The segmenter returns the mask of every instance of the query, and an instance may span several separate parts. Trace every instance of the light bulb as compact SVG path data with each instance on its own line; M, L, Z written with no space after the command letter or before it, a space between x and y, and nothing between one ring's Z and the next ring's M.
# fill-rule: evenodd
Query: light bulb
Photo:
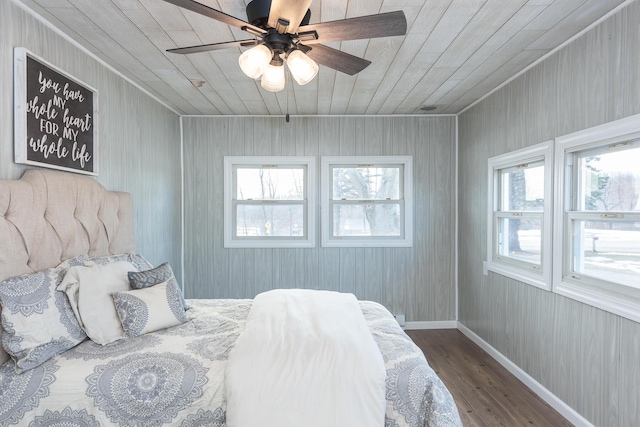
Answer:
M241 69L247 76L253 79L260 77L271 60L272 56L270 49L265 44L261 44L243 52L240 56L238 61Z
M308 56L299 50L293 50L288 56L286 60L288 66L295 81L300 85L304 85L311 81L317 75L319 68L316 62Z
M261 79L261 86L266 90L273 92L277 92L283 90L285 86L285 75L284 66L281 62L279 65L272 65L275 63L273 62L268 64L265 69Z

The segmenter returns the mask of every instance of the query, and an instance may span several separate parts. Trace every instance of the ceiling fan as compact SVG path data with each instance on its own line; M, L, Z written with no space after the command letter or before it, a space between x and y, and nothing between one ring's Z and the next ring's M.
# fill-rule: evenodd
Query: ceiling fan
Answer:
M354 75L366 68L371 62L364 59L321 44L328 42L386 37L406 34L407 26L404 12L397 11L308 25L311 13L309 9L312 0L253 0L246 7L248 22L237 18L192 0L163 0L167 2L238 28L254 36L253 40L249 39L169 49L168 52L186 54L238 47L253 47L239 56L239 64L243 72L250 78L261 78L261 84L264 89L275 92L285 89L285 61L296 83L303 85L312 80L318 72L318 63L349 75Z

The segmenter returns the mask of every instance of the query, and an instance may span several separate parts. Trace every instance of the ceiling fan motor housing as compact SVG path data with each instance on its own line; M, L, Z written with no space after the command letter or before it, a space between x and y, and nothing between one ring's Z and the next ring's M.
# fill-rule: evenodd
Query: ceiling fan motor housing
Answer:
M271 4L271 0L252 0L246 7L247 21L253 25L260 28L267 29L267 24L270 12ZM308 25L311 15L311 11L308 9L300 25L301 26Z
M280 34L274 29L269 29L267 34L264 38L265 44L275 53L282 53L286 52L290 49L292 42L291 36L287 34Z

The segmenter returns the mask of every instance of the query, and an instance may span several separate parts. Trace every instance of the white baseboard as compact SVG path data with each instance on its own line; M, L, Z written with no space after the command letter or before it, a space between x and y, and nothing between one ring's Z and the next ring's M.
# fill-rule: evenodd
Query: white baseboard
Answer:
M595 426L578 413L514 363L472 331L461 323L457 321L457 329L479 346L516 377L521 381L542 399L577 427L593 427ZM436 322L426 322L429 323L438 323Z
M417 330L440 329L456 329L458 326L458 322L454 320L449 321L418 321L406 322L402 329L407 330Z

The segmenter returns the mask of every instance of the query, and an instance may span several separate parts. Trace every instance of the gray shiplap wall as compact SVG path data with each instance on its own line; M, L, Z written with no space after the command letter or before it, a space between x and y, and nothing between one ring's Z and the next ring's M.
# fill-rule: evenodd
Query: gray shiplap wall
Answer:
M281 117L247 118L184 117L185 194L185 294L191 298L252 298L259 292L275 288L290 287L336 290L355 293L359 298L379 301L393 312L406 314L408 321L455 320L454 250L455 218L455 135L456 119L452 117L374 117L293 117L289 124ZM321 248L319 243L312 249L224 249L223 242L223 156L228 155L316 155L319 168L320 155L414 155L415 213L414 248Z
M491 273L487 277L482 275L482 262L486 257L486 203L487 189L486 170L489 157L545 141L561 135L640 113L640 2L635 2L535 67L459 117L459 313L460 321L596 426L640 426L640 371L638 363L640 352L640 324L546 291Z
M0 179L18 179L27 167L13 162L13 47L23 47L97 89L99 94L99 180L107 189L130 192L134 200L137 250L154 264L168 260L180 276L181 210L180 119L176 114L135 87L52 30L30 13L9 0L0 0Z

